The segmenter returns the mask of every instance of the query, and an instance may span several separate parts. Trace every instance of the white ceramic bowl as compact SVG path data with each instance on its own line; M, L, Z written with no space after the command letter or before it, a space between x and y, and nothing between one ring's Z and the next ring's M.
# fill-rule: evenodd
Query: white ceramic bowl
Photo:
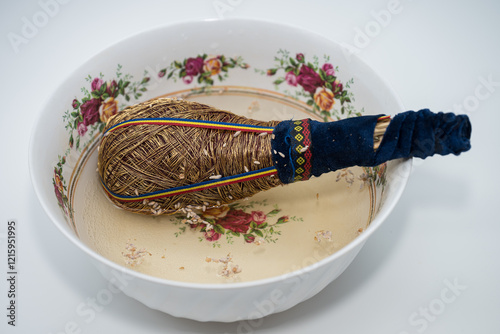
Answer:
M135 223L136 216L115 211L108 202L99 200L103 195L96 190L95 155L104 121L121 107L159 96L179 96L209 103L263 120L297 118L335 119L357 114L394 114L404 110L396 95L372 69L334 42L302 29L268 22L236 19L232 20L190 22L160 27L128 38L101 52L73 72L54 94L40 113L32 134L30 150L30 170L35 191L46 213L66 237L89 256L102 274L125 293L152 308L177 316L203 321L232 321L257 318L286 310L315 295L342 273L358 253L368 238L386 218L401 196L410 172L411 160L398 160L380 168L331 173L318 179L292 185L264 194L252 203L252 212L234 211L246 217L262 211L269 202L276 204L264 217L268 226L259 230L246 227L245 233L240 233L229 226L215 238L199 230L187 231L180 226L161 221ZM211 256L217 257L228 252L246 263L240 276L222 277L204 259ZM152 254L141 263L125 263L117 245L124 245L127 237ZM330 226L333 232L333 241L312 239ZM337 86L351 100L342 105L340 96L332 93ZM335 224L349 226L349 232L335 232ZM165 245L161 245L155 235L165 233ZM285 258L296 250L302 252L295 258ZM118 215L114 220L107 216L106 210ZM281 210L280 218L271 218ZM106 236L96 241L96 235ZM267 269L260 273L258 267Z

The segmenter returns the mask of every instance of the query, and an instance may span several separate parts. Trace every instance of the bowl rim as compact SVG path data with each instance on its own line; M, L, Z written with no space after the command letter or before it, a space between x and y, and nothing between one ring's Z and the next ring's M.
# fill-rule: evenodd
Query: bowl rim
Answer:
M279 275L261 279L243 282L209 283L186 282L166 279L145 274L126 267L112 261L93 250L65 227L67 223L64 219L54 214L49 207L47 199L43 197L41 180L37 180L33 157L41 121L43 117L48 111L51 103L58 91L57 89L46 99L37 113L30 134L28 160L31 182L35 191L37 198L46 214L61 233L80 249L94 260L105 265L110 268L124 274L157 284L184 288L204 290L237 289L268 285L289 279L323 266L343 256L358 247L363 245L366 241L379 227L390 214L400 199L406 187L412 168L412 157L401 162L406 165L403 172L399 175L401 182L394 195L394 200L390 203L384 203L384 210L380 211L365 231L339 250L328 256L305 267ZM120 44L144 34L185 25L201 25L211 22L230 25L237 23L245 22L253 25L261 24L293 30L306 34L319 37L328 43L335 44L340 48L345 48L341 43L309 29L295 25L263 19L249 18L209 18L205 19L198 19L186 20L157 25L129 35L100 50L77 67L66 77L58 87L61 87L72 78L74 74L96 59L104 53ZM379 72L369 65L362 58L355 54L349 55L373 73L385 86L402 110L404 110L403 104L399 96L393 88Z

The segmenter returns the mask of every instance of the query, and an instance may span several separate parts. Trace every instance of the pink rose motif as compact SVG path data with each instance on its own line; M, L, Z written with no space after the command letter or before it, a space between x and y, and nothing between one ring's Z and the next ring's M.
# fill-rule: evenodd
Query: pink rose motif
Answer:
M188 58L186 62L185 69L187 75L190 76L195 76L201 73L204 63L204 61L202 57L198 57L196 58Z
M182 78L182 79L185 84L190 84L193 80L193 76L191 75L187 75Z
M288 84L295 87L296 85L297 87L297 76L293 73L295 72L291 71L286 74L285 79Z
M57 186L54 186L54 191L57 199L60 206L64 206L63 196L59 189L58 190Z
M158 74L159 79L160 78L164 77L166 73L166 69L162 69Z
M118 86L116 81L114 80L113 80L109 83L108 84L106 90L107 94L112 97L117 97L115 96L119 94L114 94L118 92Z
M217 221L217 224L221 226L234 232L242 233L246 233L248 231L250 222L252 221L252 215L247 213L240 209L234 210L229 211L225 217Z
M339 93L343 91L343 87L342 83L341 83L337 80L335 80L333 84L334 92L335 93Z
M72 102L72 105L73 109L77 109L79 107L79 103L75 98Z
M335 71L332 64L326 63L322 66L322 69L328 77L329 76L335 76Z
M285 223L289 221L289 216L287 215L288 216L283 216L279 218L278 217L277 223Z
M100 116L99 113L99 108L101 103L100 99L94 99L96 98L89 100L82 104L80 109L83 117L83 124L86 126L92 125L98 121Z
M322 86L324 83L318 74L311 68L305 65L303 65L300 70L298 77L297 75L297 80L298 84L302 86L304 90L311 94L315 94L316 88Z
M296 59L300 62L304 61L304 54L302 53L297 53L296 55Z
M104 82L102 79L98 78L94 78L94 79L91 84L91 87L92 91L99 90Z
M252 211L251 214L252 220L258 225L260 225L266 221L267 217L264 213L265 212L259 211Z
M248 243L253 243L255 240L255 236L253 235L245 235L244 238L245 242Z
M83 122L79 122L77 126L77 130L80 137L84 136L87 131L87 127Z
M221 234L216 232L213 229L206 232L204 232L204 236L207 241L216 241L220 238Z

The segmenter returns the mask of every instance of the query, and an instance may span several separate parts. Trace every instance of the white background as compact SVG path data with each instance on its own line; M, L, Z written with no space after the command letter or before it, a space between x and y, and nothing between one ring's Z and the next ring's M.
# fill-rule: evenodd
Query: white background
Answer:
M74 0L60 5L53 0L1 1L0 8L0 135L0 174L2 189L0 195L0 333L7 333L286 333L382 333L386 334L441 333L500 333L500 267L499 174L496 168L499 164L500 88L500 4L497 0L483 1L400 0L395 14L383 16L394 1L263 1L239 0L173 1L93 1ZM56 229L41 208L32 189L28 167L28 145L34 118L46 100L72 71L96 53L121 39L156 26L185 20L229 17L262 18L303 27L356 48L355 52L382 75L397 91L407 109L461 110L470 115L473 125L472 150L460 156L434 157L425 161L417 160L405 193L390 217L368 242L345 273L315 297L284 313L273 315L255 323L202 323L173 317L151 309L119 293L88 322L76 313L77 307L95 297L107 284L83 254ZM8 218L18 221L19 262L17 327L7 326L6 244L5 237ZM26 20L45 24L16 47L8 38L14 34L21 37ZM43 18L44 3L56 3L46 22L34 20ZM456 284L455 291L447 287Z

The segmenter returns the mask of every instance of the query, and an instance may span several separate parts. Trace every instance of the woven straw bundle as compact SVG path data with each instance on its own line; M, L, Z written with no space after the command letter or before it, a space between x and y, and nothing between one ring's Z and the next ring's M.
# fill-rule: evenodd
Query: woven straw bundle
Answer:
M248 132L238 132L200 128L146 124L120 128L106 134L103 138L99 149L98 170L102 183L111 192L127 196L134 196L197 183L224 176L237 174L273 166L271 151L271 135ZM139 213L148 214L173 213L186 206L204 207L208 208L248 197L281 184L275 175L186 194L148 200L124 202L108 195L112 202L119 207ZM163 98L145 102L125 109L109 120L106 130L126 120L148 118L153 119L170 117L275 127L277 121L266 122L252 120L199 103Z

